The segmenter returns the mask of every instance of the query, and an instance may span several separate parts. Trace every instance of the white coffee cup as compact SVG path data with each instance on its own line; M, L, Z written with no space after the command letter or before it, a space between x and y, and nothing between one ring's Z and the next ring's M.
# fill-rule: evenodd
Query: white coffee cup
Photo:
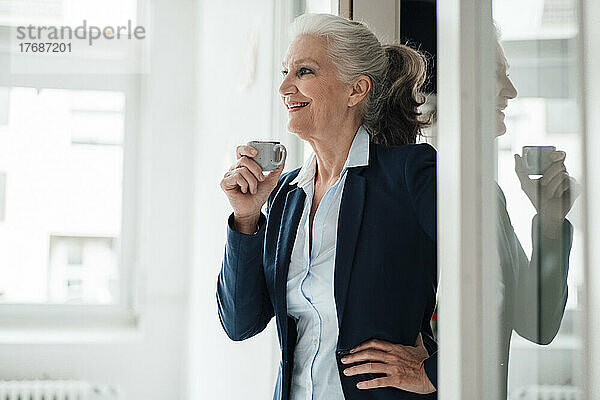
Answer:
M552 162L549 155L557 150L555 146L524 146L522 149L522 156L523 166L528 175L542 175L551 166Z
M276 141L251 141L247 143L247 145L255 148L259 153L251 159L257 162L263 171L272 171L285 162L287 151L283 145Z

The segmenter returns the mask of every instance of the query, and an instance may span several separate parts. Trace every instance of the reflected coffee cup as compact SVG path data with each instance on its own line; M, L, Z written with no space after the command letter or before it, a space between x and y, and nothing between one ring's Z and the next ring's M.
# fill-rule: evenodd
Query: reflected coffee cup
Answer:
M552 162L549 155L556 151L556 146L524 146L522 149L522 156L523 166L528 175L541 175L551 166Z
M251 141L246 144L256 149L258 154L251 158L261 167L262 171L272 171L284 163L287 155L287 151L285 147L277 141Z

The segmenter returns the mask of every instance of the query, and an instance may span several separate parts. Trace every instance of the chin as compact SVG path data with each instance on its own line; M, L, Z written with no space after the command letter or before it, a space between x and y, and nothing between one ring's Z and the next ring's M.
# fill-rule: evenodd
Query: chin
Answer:
M496 137L498 137L504 135L506 132L506 126L504 122L504 116L503 114L497 118L496 125Z
M288 121L287 128L288 132L292 133L299 137L300 139L304 139L305 140L307 135L308 129L302 124L295 123L292 121Z
M505 128L504 124L500 124L502 125L497 127L496 137L503 136L506 132L506 126Z

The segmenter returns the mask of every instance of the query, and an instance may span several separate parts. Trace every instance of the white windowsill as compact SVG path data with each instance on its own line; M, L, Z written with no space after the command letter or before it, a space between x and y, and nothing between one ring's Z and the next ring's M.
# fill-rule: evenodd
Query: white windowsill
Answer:
M0 344L67 344L135 342L143 339L143 331L138 312L127 310L116 307L90 306L23 305L14 305L2 304L0 308Z
M88 344L117 343L140 342L143 338L143 331L138 327L108 328L100 328L92 329L88 328L74 329L75 328L63 329L37 327L30 329L19 328L3 329L0 332L0 344Z

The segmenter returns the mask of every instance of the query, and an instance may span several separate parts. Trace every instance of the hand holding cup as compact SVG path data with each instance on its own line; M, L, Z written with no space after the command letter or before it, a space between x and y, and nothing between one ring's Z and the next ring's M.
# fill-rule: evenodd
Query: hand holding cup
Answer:
M254 158L260 155L260 149L247 145L241 145L236 147L236 161L225 174L219 185L225 193L234 211L234 219L236 230L250 234L254 233L260 216L261 209L277 184L278 179L285 165L285 157L282 156L280 164L266 174Z
M567 154L563 151L558 151L552 146L525 146L523 150L523 156L515 155L515 171L521 184L521 188L526 194L535 208L541 221L543 231L549 236L556 236L567 214L581 191L581 187L574 178L570 176L566 169L564 162ZM541 175L541 178L533 179L528 175Z

